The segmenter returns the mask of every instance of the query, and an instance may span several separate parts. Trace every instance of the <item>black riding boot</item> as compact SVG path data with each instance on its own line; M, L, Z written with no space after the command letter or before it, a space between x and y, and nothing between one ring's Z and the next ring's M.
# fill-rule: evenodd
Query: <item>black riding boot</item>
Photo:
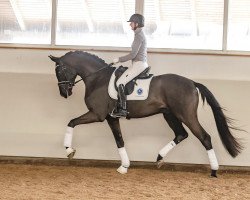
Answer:
M126 97L124 89L124 85L122 84L121 83L118 87L118 97L117 108L112 112L112 116L115 117L126 117L128 114L127 110Z

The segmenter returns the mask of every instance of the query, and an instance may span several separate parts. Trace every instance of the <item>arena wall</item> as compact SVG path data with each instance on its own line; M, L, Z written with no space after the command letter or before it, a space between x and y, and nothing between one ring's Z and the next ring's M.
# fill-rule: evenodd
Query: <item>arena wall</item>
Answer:
M84 103L84 83L80 83L74 88L73 95L67 99L62 98L59 94L54 71L55 67L48 57L48 55L60 56L65 54L67 50L23 49L0 48L0 85L1 89L0 104L0 122L1 126L0 133L0 155L8 156L47 157L66 158L63 143L64 135L68 121L84 113L88 110ZM245 147L242 153L235 159L231 158L221 143L210 107L201 103L198 110L200 122L211 136L214 147L220 165L239 166L250 166L250 108L249 104L250 94L250 56L216 55L181 54L159 53L149 53L148 63L152 66L152 72L156 75L167 73L174 73L184 76L204 84L210 89L217 99L226 110L225 114L232 118L236 119L235 124L249 132L233 132L236 137L240 138ZM174 138L174 134L160 114L142 119L121 120L121 126L125 143L129 157L133 161L155 161L159 150ZM77 126L74 133L73 144L77 151L75 158L84 159L119 160L117 149L113 136L106 122ZM190 132L189 137L168 154L166 161L174 163L208 164L208 158L205 150L199 141ZM114 58L125 54L127 52L103 51L91 51L109 63Z

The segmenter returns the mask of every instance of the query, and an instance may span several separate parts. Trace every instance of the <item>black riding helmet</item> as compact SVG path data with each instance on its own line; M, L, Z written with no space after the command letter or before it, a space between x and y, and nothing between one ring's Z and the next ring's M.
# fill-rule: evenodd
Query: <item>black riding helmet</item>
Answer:
M140 14L134 14L130 17L129 21L126 22L131 22L138 23L139 28L140 27L144 27L144 16Z

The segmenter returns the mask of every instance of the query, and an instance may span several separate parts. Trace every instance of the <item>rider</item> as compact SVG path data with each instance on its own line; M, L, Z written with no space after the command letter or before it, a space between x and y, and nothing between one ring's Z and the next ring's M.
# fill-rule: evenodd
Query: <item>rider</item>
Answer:
M142 15L138 14L133 14L130 18L128 22L130 22L131 29L134 31L134 40L132 44L132 49L130 53L124 56L117 58L116 57L113 61L114 64L121 62L125 62L131 60L132 60L132 66L127 69L118 80L116 84L117 84L118 88L118 101L117 108L113 111L112 116L117 117L126 117L128 113L127 111L126 100L126 96L124 90L125 85L134 78L142 72L148 67L147 60L147 44L145 35L142 28L144 27L144 18Z

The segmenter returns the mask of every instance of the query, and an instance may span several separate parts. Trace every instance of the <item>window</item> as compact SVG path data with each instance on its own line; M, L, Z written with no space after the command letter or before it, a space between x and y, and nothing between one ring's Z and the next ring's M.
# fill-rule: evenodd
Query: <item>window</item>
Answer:
M32 44L37 45L42 44L54 46L66 45L92 47L98 46L107 47L130 47L133 39L133 34L127 21L131 15L135 13L135 6L138 9L144 8L143 12L145 17L145 31L147 38L149 48L172 49L218 50L223 51L250 51L250 0L142 0L39 0L0 0L0 44ZM52 10L57 12L53 16L57 16L52 20ZM225 22L223 21L226 15L228 14L228 18ZM224 8L228 9L224 15ZM57 27L50 27L53 23ZM225 23L225 30L223 34L224 25Z
M145 27L148 38L148 46L154 48L171 48L194 49L203 49L220 50L222 49L223 31L223 20L224 0L150 0L145 0L145 9L144 13L147 26Z
M97 46L110 46L123 47L130 46L131 37L133 37L130 30L128 23L126 22L129 18L134 12L135 8L135 0L110 0L106 1L102 0L58 0L57 15L56 43L58 45L74 45Z
M12 43L35 44L50 44L51 30L51 15L52 11L51 4L51 0L35 0L31 1L27 0L0 0L0 43Z
M228 41L227 45L229 50L237 50L250 51L250 1L248 0L230 0L229 2L228 33Z

